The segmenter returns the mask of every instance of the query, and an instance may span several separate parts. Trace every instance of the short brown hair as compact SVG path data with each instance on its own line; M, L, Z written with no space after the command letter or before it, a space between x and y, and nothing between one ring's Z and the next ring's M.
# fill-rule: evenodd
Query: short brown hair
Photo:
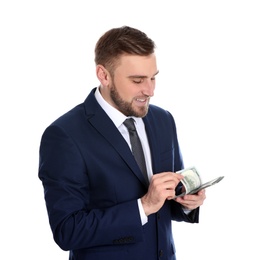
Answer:
M127 54L138 55L143 56L147 56L153 53L155 48L155 43L143 32L137 29L126 26L115 28L111 29L102 35L96 44L95 51L95 61L96 65L100 64L107 68L110 71L114 69L116 65L116 62L120 55Z

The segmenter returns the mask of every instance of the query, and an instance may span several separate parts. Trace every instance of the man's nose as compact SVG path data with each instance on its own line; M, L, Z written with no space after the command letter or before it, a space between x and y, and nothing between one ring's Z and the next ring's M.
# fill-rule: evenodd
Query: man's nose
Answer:
M154 95L155 84L154 80L149 80L151 81L147 81L143 90L143 94L144 94L151 97L152 96Z

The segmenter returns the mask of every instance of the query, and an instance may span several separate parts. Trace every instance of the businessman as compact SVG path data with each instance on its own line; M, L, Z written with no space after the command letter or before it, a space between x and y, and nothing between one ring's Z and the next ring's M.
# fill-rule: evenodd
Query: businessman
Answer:
M103 34L96 44L95 53L96 74L100 85L92 90L83 103L76 106L49 125L43 133L40 145L39 177L42 182L50 226L56 243L64 250L69 250L69 260L154 260L159 259L176 260L176 252L172 232L172 221L182 221L195 224L199 222L199 209L206 197L204 190L192 195L174 198L183 188L180 181L183 177L175 172L184 168L177 136L175 122L171 113L157 106L149 104L151 98L154 94L156 77L159 71L157 67L154 42L142 31L126 26L113 28Z

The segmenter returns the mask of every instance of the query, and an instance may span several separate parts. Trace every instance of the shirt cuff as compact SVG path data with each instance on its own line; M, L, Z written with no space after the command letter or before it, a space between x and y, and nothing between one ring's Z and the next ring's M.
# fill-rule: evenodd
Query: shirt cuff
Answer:
M137 201L138 203L139 211L142 225L144 225L148 222L148 218L145 213L141 202L141 199L138 199Z
M183 207L184 208L182 208L185 214L188 215L192 210L187 209Z

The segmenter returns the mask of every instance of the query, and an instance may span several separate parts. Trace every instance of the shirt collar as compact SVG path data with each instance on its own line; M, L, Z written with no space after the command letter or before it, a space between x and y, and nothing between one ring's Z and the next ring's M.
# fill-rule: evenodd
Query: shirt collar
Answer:
M127 117L124 115L122 113L112 106L106 101L105 101L100 92L99 88L97 88L95 92L95 96L97 100L97 101L102 108L107 114L116 126L118 128L124 121Z

